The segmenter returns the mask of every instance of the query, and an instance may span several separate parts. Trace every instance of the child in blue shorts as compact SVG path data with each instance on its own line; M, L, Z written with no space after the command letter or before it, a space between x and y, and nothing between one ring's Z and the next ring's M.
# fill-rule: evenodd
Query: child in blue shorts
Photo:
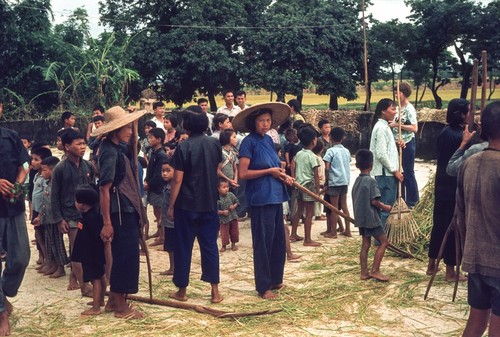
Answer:
M382 226L380 215L380 209L390 213L391 206L383 204L380 200L381 195L375 179L369 175L373 165L373 154L370 150L361 149L356 152L356 167L360 169L361 173L357 178L353 186L352 195L355 219L356 221L355 226L359 228L360 235L362 236L362 246L360 254L360 258L361 272L360 279L363 280L374 278L380 281L386 282L390 279L380 272L379 268L386 249L388 245L387 237ZM368 271L367 258L371 243L372 236L380 242L380 244L375 252L373 264L370 271Z

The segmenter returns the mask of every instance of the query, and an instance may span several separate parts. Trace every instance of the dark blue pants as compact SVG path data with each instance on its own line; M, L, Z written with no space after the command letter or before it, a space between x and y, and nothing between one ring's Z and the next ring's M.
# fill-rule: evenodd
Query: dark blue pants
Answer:
M24 217L24 212L18 215L11 217L0 217L0 236L4 249L7 253L5 268L2 274L2 264L0 263L1 286L0 287L0 312L5 311L5 296L13 297L17 295L20 286L30 259L30 248L26 224Z
M375 176L376 181L381 194L380 201L385 204L393 206L396 200L397 194L397 179L393 176ZM381 216L382 226L385 231L385 225L389 216L390 212L381 211Z
M402 166L403 170L404 178L402 186L402 197L405 201L408 206L413 207L419 200L419 194L417 182L415 176L414 167L416 147L416 142L414 137L412 140L406 143L406 147L402 150Z
M218 225L218 216L216 211L210 212L195 212L185 210L175 207L174 212L174 229L175 235L174 258L174 272L173 281L176 286L180 288L184 288L188 286L194 240L197 238L200 248L201 258L202 280L211 284L217 284L220 282L219 273L219 254L217 245Z
M111 246L113 260L111 269L110 280L110 291L115 293L132 294L138 292L139 272L139 239L140 231L138 214L135 212L133 213L121 213L121 222L120 224L119 214L115 213L111 214L111 221L113 225L114 234Z
M262 206L253 206L250 208L252 216L251 221L254 261L254 274L257 292L262 295L273 286L280 285L283 281L284 267L286 256L286 249L282 203Z

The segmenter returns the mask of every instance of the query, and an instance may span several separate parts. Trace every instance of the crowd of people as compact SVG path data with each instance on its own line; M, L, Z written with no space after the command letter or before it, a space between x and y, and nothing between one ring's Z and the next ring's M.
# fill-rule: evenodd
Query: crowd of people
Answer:
M415 137L418 127L415 110L409 101L411 87L403 82L398 91L400 112L392 99L381 99L376 107L369 149L358 150L354 156L359 173L351 192L355 223L340 219L338 213L322 206L315 197L320 197L350 217L347 199L352 154L342 145L347 133L340 127L332 127L328 119L311 126L301 114L299 101L247 105L245 92L224 91L224 104L215 115L208 112L208 101L203 98L177 115L166 113L163 102L153 104L154 117L143 124L144 137L140 140L135 126L145 111L127 111L117 106L107 109L96 105L85 135L76 128L74 115L67 111L60 117L63 127L57 134L57 147L65 153L61 159L53 156L48 144L24 142L14 131L1 128L0 179L0 256L5 260L0 297L0 336L9 334L9 317L12 307L6 296L15 296L23 278L30 254L25 215L34 228L38 256L37 271L51 278L64 277L66 265L71 262L68 290L79 289L83 295L92 296L91 308L83 311L82 315L98 315L102 306L118 318L141 318L144 314L128 305L127 294L138 293L140 242L154 238L149 247L161 245L168 254L169 266L161 275L173 275L173 283L178 289L169 295L177 301L187 301L193 245L196 238L200 246L202 280L211 284L211 303L221 303L219 255L238 250L240 221L250 218L256 292L264 299L274 299L283 285L285 262L301 258L292 252L290 242L303 242L304 246L318 247L322 244L312 237L313 219L326 221L325 238L352 237L351 225L358 227L362 240L360 255L360 279L390 280L379 270L388 243L385 224L397 197L397 183L404 184L402 195L411 209L420 200L414 172ZM467 149L475 133L464 127L470 103L459 98L449 102L447 124L439 137L434 225L429 250L428 275L434 271L439 246L449 225L454 224L464 240L464 270L468 272L469 302L472 308L465 335L474 336L490 322L490 335L494 336L500 323L500 262L498 216L494 203L500 199L499 173L500 109L498 102L491 103L482 113L482 135L488 142ZM456 262L454 240L445 246L446 280L468 279L455 273L453 267ZM376 239L373 263L370 268L367 261L372 237ZM300 220L304 223L304 237L297 234ZM24 182L30 207L25 213ZM155 219L147 219L147 208L150 204ZM90 160L83 159L88 145L91 150ZM65 248L64 234L69 236L69 252ZM110 294L106 304L103 295L109 285ZM294 184L300 184L304 189L293 189ZM482 151L466 161L472 152ZM402 158L402 172L399 167L400 154Z

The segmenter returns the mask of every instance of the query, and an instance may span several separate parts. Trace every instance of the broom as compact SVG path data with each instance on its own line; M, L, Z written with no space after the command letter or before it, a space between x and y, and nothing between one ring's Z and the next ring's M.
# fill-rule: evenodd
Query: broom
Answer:
M402 183L398 180L398 198L391 211L386 223L385 229L389 242L390 242L396 245L406 244L414 240L418 234L418 227L406 203L402 197ZM399 79L397 82L397 93L399 113L398 124L398 142L402 143L401 128L401 107L399 95ZM402 149L399 145L399 171L402 172Z

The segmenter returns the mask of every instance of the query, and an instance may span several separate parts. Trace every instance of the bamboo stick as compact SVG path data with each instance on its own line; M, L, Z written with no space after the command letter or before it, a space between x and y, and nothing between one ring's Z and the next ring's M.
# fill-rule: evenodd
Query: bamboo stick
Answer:
M245 312L241 313L233 312L228 312L216 309L201 305L177 301L158 299L152 298L148 298L135 295L127 295L127 299L132 301L156 305L171 307L186 310L190 310L195 311L199 313L207 314L219 318L230 318L243 317L263 315L272 314L282 311L282 309L271 310L267 310L252 312ZM106 292L106 295L109 295L109 292Z
M486 104L486 98L487 94L486 89L488 80L487 77L487 51L483 49L482 54L482 81L481 102L481 116Z
M478 61L476 58L473 62L473 68L472 81L471 92L470 109L467 118L467 122L470 133L474 131L474 121L476 109L476 96L477 92L478 76Z
M366 102L365 100L366 111L370 111L371 109L370 105L369 86L368 75L367 44L366 28L365 11L365 0L363 0L362 3L362 17L363 31L364 53L364 76L365 84Z

